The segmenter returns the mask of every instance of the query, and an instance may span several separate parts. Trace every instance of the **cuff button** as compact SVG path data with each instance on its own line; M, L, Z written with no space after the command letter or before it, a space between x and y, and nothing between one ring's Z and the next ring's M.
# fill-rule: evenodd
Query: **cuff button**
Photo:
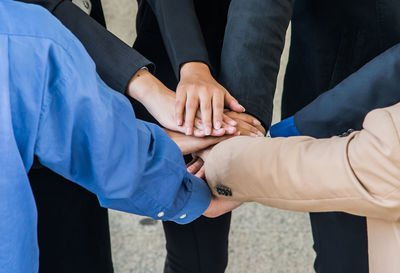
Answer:
M157 216L160 218L164 216L164 212L159 212Z
M188 214L184 214L179 217L180 219L184 219L187 215Z

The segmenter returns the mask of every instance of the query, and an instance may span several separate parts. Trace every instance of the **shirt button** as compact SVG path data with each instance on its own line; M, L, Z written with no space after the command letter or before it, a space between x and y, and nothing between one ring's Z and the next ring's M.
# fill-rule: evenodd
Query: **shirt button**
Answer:
M184 214L180 216L180 219L184 219L187 215L188 214Z
M157 216L160 218L164 216L164 212L159 212Z

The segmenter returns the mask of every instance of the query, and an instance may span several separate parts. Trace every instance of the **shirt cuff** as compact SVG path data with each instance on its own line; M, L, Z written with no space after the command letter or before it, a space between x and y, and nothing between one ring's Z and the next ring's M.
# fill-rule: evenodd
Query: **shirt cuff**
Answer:
M292 116L270 127L270 136L273 137L284 137L295 136L299 136L300 134L294 123L294 116Z
M195 220L200 217L209 206L211 201L211 193L206 183L202 180L192 175L188 174L185 178L190 180L192 185L191 196L183 209L176 213L176 216L168 220L173 221L179 224L186 224L191 222Z

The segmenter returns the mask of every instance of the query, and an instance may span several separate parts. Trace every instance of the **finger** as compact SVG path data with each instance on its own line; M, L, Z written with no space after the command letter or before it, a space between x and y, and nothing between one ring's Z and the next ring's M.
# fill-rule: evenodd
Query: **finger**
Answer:
M213 98L212 97L213 111L213 125L215 129L220 129L222 126L223 118L224 102L224 98L223 94L220 93L222 92L215 92Z
M204 163L203 165L200 169L200 170L196 172L195 176L201 178L201 179L205 178L205 172Z
M262 123L250 115L242 113L228 112L227 111L226 115L237 120L237 121L240 120L245 122L257 129L258 132L256 133L260 136L264 136L265 134L265 130L261 124Z
M187 168L187 171L192 174L196 174L200 171L204 164L204 162L201 158L197 158L197 159L192 165Z
M211 136L213 136L217 137L222 136L226 134L226 130L223 128L219 128L221 129L212 129Z
M205 137L206 135L205 136L205 131L200 129L194 128L193 135L196 137Z
M224 135L226 134L226 130L223 128L219 129L212 129L211 134L211 136L215 137L219 137ZM193 135L196 137L206 137L205 132L204 130L196 129L195 127ZM235 129L234 129L235 131L237 130Z
M238 120L238 129L242 134L243 136L244 131L246 131L250 132L250 136L263 136L261 132L255 127L254 126L247 123L241 120Z
M266 132L265 128L261 125L256 125L255 127L261 132L263 136L265 136Z
M258 137L258 135L253 133L250 131L243 129L237 132L240 134L238 135L243 136Z
M211 135L212 123L211 119L212 117L211 97L210 97L206 95L202 95L200 98L200 102L201 116L202 122L204 126L205 134L207 135Z
M184 134L185 134L186 130L187 129L183 126L177 126L175 127L174 127L173 131L178 132Z
M188 96L186 102L185 115L185 119L186 135L192 135L193 133L193 129L194 121L196 113L198 106L198 97L196 96Z
M188 168L195 162L196 162L199 157L198 156L193 154L192 156L192 160L188 163L186 165L187 169Z
M257 119L253 118L252 124L256 127L259 131L260 132L264 135L266 134L266 130L265 129L262 125L260 121Z
M241 105L239 103L234 97L230 95L228 91L226 91L225 95L225 99L224 104L233 111L238 112L240 113L245 112L245 108Z
M227 114L223 114L223 121L226 123L231 125L232 126L236 126L237 124L237 122L229 116Z
M237 128L228 124L224 122L223 123L222 128L224 129L226 134L231 134L229 135L236 133L237 129Z
M186 94L186 89L185 91L184 87L179 87L179 85L176 91L176 97L175 112L175 116L176 122L178 126L182 126L183 124L183 118L186 100L187 95Z
M212 129L211 134L211 136L221 136L227 133L227 129L230 133L228 134L233 134L236 130L236 128L229 125L225 123L223 123L223 128L219 129ZM204 137L205 135L204 127L203 123L200 119L196 118L195 117L194 136L199 137Z

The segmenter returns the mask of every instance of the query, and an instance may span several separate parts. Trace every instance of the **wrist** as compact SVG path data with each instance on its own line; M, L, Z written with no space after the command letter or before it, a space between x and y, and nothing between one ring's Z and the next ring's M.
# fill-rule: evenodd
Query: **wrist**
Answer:
M182 64L180 70L180 74L181 78L184 77L192 75L194 73L208 73L211 77L211 72L207 64L206 64L202 62L189 62Z
M130 81L126 93L127 95L144 104L145 104L146 98L152 96L158 90L159 86L159 80L155 77L146 69L139 69L135 74Z

